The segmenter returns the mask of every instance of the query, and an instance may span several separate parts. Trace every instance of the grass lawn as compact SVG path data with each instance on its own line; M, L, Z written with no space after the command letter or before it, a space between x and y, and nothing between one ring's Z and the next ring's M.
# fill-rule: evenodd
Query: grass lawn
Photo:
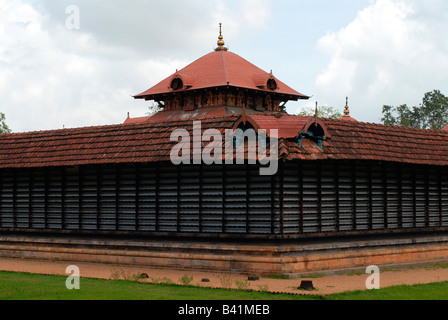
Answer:
M212 289L189 286L183 287L172 285L156 285L132 281L114 280L104 280L81 278L81 290L68 290L65 285L66 276L51 276L6 272L0 272L0 300L319 300L323 298L329 300L448 300L448 282L438 283L428 285L400 286L371 291L352 292L322 297L316 292L316 296L306 296L281 294L277 295L266 293L238 290Z

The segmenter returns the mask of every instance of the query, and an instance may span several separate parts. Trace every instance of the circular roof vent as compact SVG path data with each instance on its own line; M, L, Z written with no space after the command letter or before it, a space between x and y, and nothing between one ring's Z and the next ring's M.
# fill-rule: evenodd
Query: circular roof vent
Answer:
M274 91L278 89L278 86L276 80L272 78L270 78L267 82L267 88Z
M184 85L183 81L181 80L183 79L178 78L174 78L171 83L171 86L170 86L172 90L176 91L177 90L183 89Z

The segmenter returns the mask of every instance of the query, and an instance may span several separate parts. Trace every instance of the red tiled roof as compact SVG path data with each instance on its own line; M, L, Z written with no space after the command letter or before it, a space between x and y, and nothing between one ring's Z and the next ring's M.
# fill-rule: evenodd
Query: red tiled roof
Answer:
M180 121L155 122L139 124L117 125L25 133L8 134L0 135L0 168L52 167L57 166L69 166L95 164L155 162L162 161L169 161L171 149L178 143L170 142L171 132L178 128L184 128L192 132L192 121ZM217 129L221 131L231 128L240 116L234 115L209 119L199 119L202 123L202 129Z
M340 118L340 120L349 121L357 122L359 121L355 119L350 116L344 116Z
M133 118L128 117L123 124L132 124L143 123L148 122L151 118L151 116L147 116L143 117L139 117Z
M254 125L256 131L261 129L267 131L267 135L270 136L270 129L278 129L278 137L287 139L294 138L298 136L300 132L305 126L313 117L305 117L299 116L283 115L280 117L273 116L272 114L264 114L260 115L247 115L247 121ZM241 120L234 126L236 127L243 120Z
M314 144L304 140L303 148L298 148L297 144L289 141L287 144L288 150L287 160L304 159L308 160L321 159L373 160L394 162L444 166L448 165L448 132L440 130L426 130L403 127L347 121L338 119L323 119L328 131L332 136L331 140L324 143L323 151Z
M161 111L156 114L152 116L132 118L127 118L123 124L132 124L141 123L160 122L172 121L187 120L192 120L206 118L211 118L224 117L232 113L227 111L227 107L215 107L211 108L197 109L193 111L174 110L172 111Z
M191 135L193 120L202 122L202 130L217 129L222 133L227 129L232 129L242 117L241 115L225 115L227 116L206 117L184 120L178 119L135 124L119 125L0 135L0 168L50 167L55 166L69 166L95 164L132 163L170 161L170 151L177 143L169 141L172 131L178 128L187 129ZM432 165L448 166L448 132L441 130L424 130L348 121L337 119L318 119L324 125L330 140L324 142L322 149L315 142L304 138L300 147L295 137L310 123L307 117L285 116L277 119L273 116L251 115L247 119L256 120L255 127L280 129L279 154L287 160L323 160L327 159L370 160ZM282 128L286 123L289 127Z
M212 108L200 108L193 111L181 111L177 110L171 111L162 111L151 117L152 118L147 120L151 122L170 121L187 120L207 118L214 118L225 117L228 115L226 107L214 107Z
M171 81L176 77L183 79L184 85L189 87L185 91L216 87L228 86L272 92L270 89L259 89L260 83L265 82L271 77L277 81L278 89L274 92L292 96L296 99L307 99L310 98L296 91L266 72L234 53L227 51L215 51L202 57L164 80L148 90L136 96L137 99L151 99L155 96L173 92L171 88Z

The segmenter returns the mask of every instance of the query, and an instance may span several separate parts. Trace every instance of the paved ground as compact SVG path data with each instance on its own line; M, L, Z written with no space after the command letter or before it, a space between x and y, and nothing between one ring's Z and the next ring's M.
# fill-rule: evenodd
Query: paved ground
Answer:
M122 266L101 264L69 262L57 262L0 258L0 271L15 271L42 274L66 275L66 267L72 264L79 266L81 277L108 279L112 279L118 276L122 278L145 273L150 277L147 282L156 281L164 278L180 284L179 278L186 274L193 277L192 284L207 287L226 287L231 281L233 289L238 287L234 282L238 279L240 283L250 284L249 288L254 290L267 289L271 292L277 292L297 294L316 294L323 295L358 290L366 290L366 281L369 275L365 274L323 276L297 279L283 279L261 278L257 281L246 282L247 276L192 271L170 270L154 269L143 267ZM380 284L382 288L392 286L405 284L409 285L448 281L448 269L429 267L418 268L380 272ZM303 280L313 280L314 287L318 290L309 292L296 289ZM204 278L208 278L211 282L200 282Z

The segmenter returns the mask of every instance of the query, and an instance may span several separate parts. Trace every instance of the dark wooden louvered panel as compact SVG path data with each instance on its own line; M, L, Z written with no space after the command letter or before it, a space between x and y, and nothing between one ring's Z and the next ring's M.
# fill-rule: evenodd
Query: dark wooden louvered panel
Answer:
M23 170L16 173L16 193L17 191L16 198L16 228L30 228L31 221L30 212L30 184L28 180L29 175L28 170Z
M138 231L149 232L156 232L157 210L157 170L156 166L144 166L140 165L137 177L138 181L139 181L137 206L138 208Z
M243 235L307 235L350 231L359 233L393 229L430 229L448 227L448 169L444 168L369 162L317 161L281 163L277 176L259 176L259 167L250 165L218 166L177 166L154 164L97 166L16 170L0 170L0 226L4 229L16 228L20 229L90 231L193 233Z
M64 217L65 229L70 230L79 230L81 225L80 224L80 199L79 176L78 178L79 170L76 168L72 168L65 170L64 206Z
M15 209L14 200L14 181L13 172L9 171L4 171L4 169L1 173L1 183L0 188L1 192L0 197L1 227L4 228L14 228L14 213Z

